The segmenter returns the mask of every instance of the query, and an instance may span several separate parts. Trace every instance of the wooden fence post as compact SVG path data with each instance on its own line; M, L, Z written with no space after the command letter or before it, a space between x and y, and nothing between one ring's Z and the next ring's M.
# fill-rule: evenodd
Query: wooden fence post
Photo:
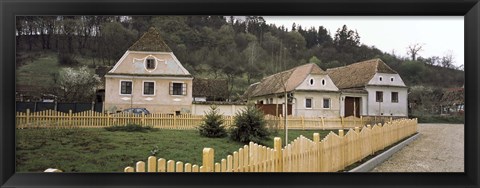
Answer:
M214 169L214 149L212 148L204 148L203 151L203 165L206 169L206 172L212 172Z
M177 125L176 120L176 115L177 117L176 113L174 113L173 118L173 122L174 126L173 124L175 130L177 127L176 123Z
M158 165L157 168L157 172L166 172L166 159L161 158L157 160Z
M129 166L125 168L124 171L125 172L134 172L134 168Z
M142 126L146 126L145 121L145 114L142 110L142 121L141 119L142 123L141 121Z
M183 170L184 165L183 162L179 161L177 162L176 163L176 168L175 172L184 172L184 168Z
M167 172L175 172L175 161L173 160L168 160L167 163Z
M155 156L149 156L147 162L148 160L147 172L156 172L157 168L157 160Z
M359 127L355 127L354 129L357 134L361 133L360 132L360 128Z
M314 172L320 172L321 166L321 160L319 147L320 141L320 134L318 133L313 133L313 139L315 147L314 153L315 152L314 156L315 156L314 160L316 164L316 167L314 167Z
M305 125L304 118L305 117L301 116L301 120L302 130L305 130Z
M136 172L145 172L145 163L146 162L140 161L136 163Z
M282 142L280 137L275 137L274 140L274 150L275 154L274 158L275 164L275 172L282 172L283 170L282 146Z
M30 122L30 109L26 109L26 124L28 125Z
M345 141L346 141L344 133L344 130L340 130L338 131L341 141L340 147L341 151L341 165L342 165L341 167L342 169L346 167L345 162L346 161L345 158L346 151L345 153L346 146Z
M110 114L108 110L106 111L107 121L105 125L108 127L110 126Z
M322 129L322 130L326 130L325 129L324 117L321 117Z
M363 116L360 116L360 125L363 126Z
M70 108L69 113L69 122L68 124L71 128L72 124L72 111Z

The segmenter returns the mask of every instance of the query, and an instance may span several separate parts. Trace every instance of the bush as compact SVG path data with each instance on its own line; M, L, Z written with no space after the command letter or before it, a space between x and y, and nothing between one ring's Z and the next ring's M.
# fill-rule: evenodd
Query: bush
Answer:
M132 132L144 132L151 131L154 129L150 126L144 126L137 124L132 124L130 123L124 126L120 125L116 125L109 127L104 128L108 131L114 132L115 131Z
M425 115L423 116L410 116L410 118L418 118L418 123L449 123L464 124L465 120L464 116L453 116L445 115L447 116L437 115Z
M58 61L60 65L69 66L75 66L79 64L79 61L78 61L70 54L64 52L60 52L59 54L58 52Z
M252 105L248 105L247 108L241 111L236 115L234 120L234 124L230 132L230 138L235 141L238 141L243 143L247 143L251 141L256 143L263 144L263 142L269 139L269 131L267 130L263 112L258 109Z
M221 115L219 114L218 109L218 108L214 105L210 107L210 111L206 114L203 120L203 123L198 127L200 135L207 137L217 138L219 137L223 137L227 136L227 132L223 125L224 122Z

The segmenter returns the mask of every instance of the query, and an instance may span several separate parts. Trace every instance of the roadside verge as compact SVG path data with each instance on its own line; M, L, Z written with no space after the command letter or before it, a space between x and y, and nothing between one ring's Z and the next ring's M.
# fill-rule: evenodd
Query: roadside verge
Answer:
M415 134L409 138L394 146L380 154L379 154L371 159L360 165L349 171L347 172L368 172L370 171L378 165L382 163L389 158L395 153L418 138L422 135L418 133Z

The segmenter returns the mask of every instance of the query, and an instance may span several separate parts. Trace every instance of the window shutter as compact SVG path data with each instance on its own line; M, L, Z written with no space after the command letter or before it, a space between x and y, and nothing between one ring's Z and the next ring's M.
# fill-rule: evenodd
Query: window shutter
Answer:
M172 95L173 95L173 82L170 82L169 85L169 94Z
M186 89L187 85L188 84L184 83L182 85L182 95L186 96L187 94L187 87Z

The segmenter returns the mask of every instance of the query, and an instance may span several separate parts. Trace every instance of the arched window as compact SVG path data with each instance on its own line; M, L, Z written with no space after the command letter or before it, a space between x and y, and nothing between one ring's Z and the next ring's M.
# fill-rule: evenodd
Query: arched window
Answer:
M314 85L314 78L310 78L309 81L309 85L312 86Z
M147 64L145 65L146 69L155 69L156 63L154 58L147 58L145 62Z

